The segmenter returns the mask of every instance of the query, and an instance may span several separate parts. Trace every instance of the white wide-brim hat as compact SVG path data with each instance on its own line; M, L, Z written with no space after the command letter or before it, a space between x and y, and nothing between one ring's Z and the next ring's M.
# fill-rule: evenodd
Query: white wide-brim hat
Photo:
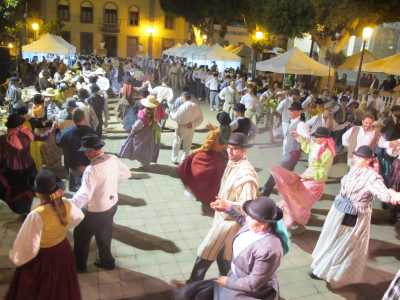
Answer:
M155 96L154 95L150 95L145 98L141 99L141 101L140 101L143 106L147 108L155 108L159 106L160 104L157 100Z

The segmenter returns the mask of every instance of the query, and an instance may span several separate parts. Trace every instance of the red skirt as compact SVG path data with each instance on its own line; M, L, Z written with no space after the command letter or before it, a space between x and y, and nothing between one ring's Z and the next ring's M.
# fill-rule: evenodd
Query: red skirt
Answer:
M81 300L81 296L75 264L74 256L70 245L67 239L55 246L50 248L41 248L37 256L29 262L17 268L6 296L5 300L71 300Z
M279 166L275 166L271 168L271 173L275 180L277 189L283 200L280 206L283 208L284 214L284 221L286 226L290 227L295 223L303 225L307 224L311 215L311 209L316 201L318 201L322 196L326 183L312 180L306 180L302 178L297 174Z
M218 193L222 176L226 166L226 161L222 155L218 152L210 151L199 151L189 156L181 163L177 169L178 176L180 177L185 187L189 189L196 199L207 205L214 201Z

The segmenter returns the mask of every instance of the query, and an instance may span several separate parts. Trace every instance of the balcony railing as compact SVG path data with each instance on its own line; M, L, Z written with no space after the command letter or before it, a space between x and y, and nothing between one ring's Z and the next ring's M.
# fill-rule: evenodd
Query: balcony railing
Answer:
M100 19L99 26L100 24L100 30L105 33L119 33L120 31L120 29L121 19L118 19L114 22L109 21L111 20Z

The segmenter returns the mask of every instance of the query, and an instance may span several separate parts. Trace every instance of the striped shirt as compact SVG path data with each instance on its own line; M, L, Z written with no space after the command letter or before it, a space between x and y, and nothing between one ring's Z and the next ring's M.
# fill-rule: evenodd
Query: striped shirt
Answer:
M342 178L340 194L343 198L348 198L357 209L360 214L372 208L372 201L374 196L375 196L384 202L389 202L391 197L389 190L385 185L382 176L377 173L376 171L371 168L352 167L348 173Z
M395 277L391 283L382 300L396 300L400 299L400 271L398 271Z

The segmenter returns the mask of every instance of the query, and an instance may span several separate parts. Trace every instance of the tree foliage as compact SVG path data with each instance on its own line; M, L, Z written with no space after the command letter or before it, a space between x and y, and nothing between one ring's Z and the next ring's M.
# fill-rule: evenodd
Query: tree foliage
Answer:
M24 3L24 0L4 0L0 1L0 32L4 32L6 26L12 26L15 22L17 14L20 13L20 10Z
M327 48L335 45L336 53L340 52L352 34L360 35L363 27L372 24L377 25L387 22L400 21L400 0L272 0L194 0L190 1L184 0L161 0L161 5L164 10L186 18L187 21L199 27L207 33L216 22L223 26L235 20L242 19L250 31L259 26L273 35L285 35L292 38L301 36L305 33L310 33L319 46Z

